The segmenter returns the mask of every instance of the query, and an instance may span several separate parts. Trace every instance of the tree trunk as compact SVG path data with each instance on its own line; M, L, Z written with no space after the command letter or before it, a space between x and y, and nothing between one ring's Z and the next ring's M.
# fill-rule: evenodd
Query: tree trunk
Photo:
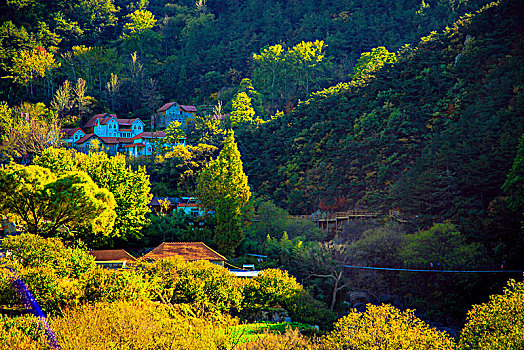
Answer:
M332 299L330 307L330 309L332 312L336 303L337 292L339 291L338 285L342 276L342 270L338 275L334 274L335 279L335 283L332 294Z

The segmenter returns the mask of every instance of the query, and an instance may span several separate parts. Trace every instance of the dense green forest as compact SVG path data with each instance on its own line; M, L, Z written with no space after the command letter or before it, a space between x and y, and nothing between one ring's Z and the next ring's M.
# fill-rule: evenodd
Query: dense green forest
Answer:
M387 211L398 207L406 220L417 228L448 220L458 225L470 240L487 244L503 261L508 255L519 260L517 252L522 249L521 221L522 205L511 205L508 199L517 196L515 186L511 192L509 183L515 184L517 174L509 171L522 161L516 156L524 126L522 2L503 1L488 5L478 13L466 16L444 31L431 33L415 45L402 47L391 62L374 71L366 71L357 79L315 93L291 112L239 137L241 152L247 165L247 175L256 190L296 214L310 214L318 209L335 211L356 207ZM371 60L380 61L385 55L375 55Z
M42 102L49 106L56 90L65 80L75 82L81 77L86 83L85 92L92 110L98 112L109 110L118 114L146 118L165 101L175 100L187 104L197 104L204 108L215 105L219 99L229 106L243 78L256 78L255 88L260 90L265 102L258 112L265 115L285 106L296 105L298 98L307 99L307 92L348 80L354 64L361 54L379 46L395 51L405 44L414 43L433 30L440 30L465 13L478 9L485 1L450 0L389 2L385 1L260 1L160 1L84 0L77 2L60 1L18 0L0 6L0 59L1 99L14 106L23 101ZM289 49L302 42L322 40L326 45L322 64L317 67L311 89L303 90L298 82L297 72L288 71L285 75L286 82L279 80L279 95L276 99L268 89L266 73L256 74L252 55L274 44ZM35 49L39 56L30 55Z

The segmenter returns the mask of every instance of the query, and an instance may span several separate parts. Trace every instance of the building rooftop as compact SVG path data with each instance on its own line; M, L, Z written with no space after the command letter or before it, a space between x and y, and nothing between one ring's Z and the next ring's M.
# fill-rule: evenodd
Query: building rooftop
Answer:
M202 242L164 242L145 255L144 258L155 260L175 256L179 256L188 261L202 260L215 261L227 261L226 258L207 246Z
M136 259L126 251L122 249L115 249L111 250L93 250L88 253L93 256L94 256L96 261L135 261Z
M84 131L79 127L75 128L63 128L61 129L61 133L67 136L71 136L74 135L75 132L79 130Z
M179 106L183 111L188 112L197 112L197 108L195 106L189 105L179 105ZM174 105L176 105L176 102L171 102L163 105L158 111L160 112L165 111L172 107Z
M161 131L156 131L154 132L143 132L133 137L133 139L148 138L165 138L166 136L165 132Z

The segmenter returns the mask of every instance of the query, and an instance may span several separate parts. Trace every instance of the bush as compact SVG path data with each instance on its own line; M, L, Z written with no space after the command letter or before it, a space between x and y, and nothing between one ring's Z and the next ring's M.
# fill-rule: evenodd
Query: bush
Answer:
M21 350L32 350L51 349L47 342L44 329L41 325L39 318L33 316L11 317L0 315L0 349Z
M77 305L83 296L83 292L77 280L71 279L59 278L56 274L54 270L48 267L24 268L20 273L20 277L25 283L34 296L41 308L47 313L52 314L59 312L60 308L68 306L73 306Z
M298 293L303 292L303 287L297 282L295 278L289 275L287 271L283 271L278 269L266 269L255 277L249 280L245 288L245 305L251 307L259 306L266 307L284 306Z
M133 270L113 270L101 268L96 269L82 276L82 282L84 290L84 296L87 301L104 301L108 302L120 300L142 300L149 299L151 292L150 286L145 280L141 274Z
M53 269L59 277L63 277L70 276L76 278L80 277L81 275L94 269L96 265L92 256L82 249L65 247L60 238L43 238L37 235L29 234L22 234L18 236L9 236L2 240L2 248L11 252L10 260L16 261L23 267L29 268L48 267Z
M93 305L84 305L78 308L65 311L63 317L54 318L50 322L52 328L62 349L84 349L88 350L95 349L166 349L209 350L229 348L230 342L229 337L221 327L202 319L182 317L175 308L149 302L132 301L134 302L119 301L112 303L97 303Z
M461 333L459 349L524 349L524 282L517 282L514 280L510 280L502 295L492 295L489 302L479 305L473 305L472 309L468 312L467 322Z
M302 335L298 329L288 328L284 334L267 331L260 335L256 341L237 346L236 349L243 350L264 350L268 349L277 350L300 349L307 350L317 348L313 341Z
M314 325L318 325L324 329L331 329L332 326L337 317L336 313L328 309L325 304L315 299L306 291L301 291L286 301L284 307L288 312L290 317L295 321Z
M201 303L207 307L215 308L222 312L226 312L232 309L241 309L243 298L243 282L226 269L218 265L213 264L207 261L194 261L178 271L179 278L173 286L175 294L173 297L173 302L196 303Z
M366 312L361 313L353 309L349 315L345 316L335 323L333 331L322 339L321 344L326 349L371 349L375 350L386 349L455 349L454 340L446 334L430 327L423 321L414 316L413 310L401 311L390 305L375 306L368 303Z
M0 305L4 305L8 307L12 307L12 306L20 304L20 300L15 291L13 287L13 276L12 272L5 268L0 268Z
M143 260L139 260L129 265L129 268L143 275L154 288L156 292L163 293L167 290L173 288L179 279L178 271L186 267L188 263L181 257L175 256L173 257L164 258L158 261L150 262Z

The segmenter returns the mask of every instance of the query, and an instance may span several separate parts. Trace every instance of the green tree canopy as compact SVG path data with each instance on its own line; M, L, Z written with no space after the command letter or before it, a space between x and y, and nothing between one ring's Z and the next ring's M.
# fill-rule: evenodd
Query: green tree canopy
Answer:
M445 333L430 327L414 315L414 310L401 311L390 305L376 306L368 303L366 313L361 313L354 309L348 314L335 323L335 329L320 341L326 348L333 349L376 349L380 350L392 348L401 349L455 349L455 344L452 338Z
M357 63L353 69L354 73L352 76L354 82L363 83L368 80L374 78L374 72L378 71L382 67L387 64L395 63L397 59L395 53L391 53L384 47L372 48L371 52L366 52L362 53L360 58L358 59Z
M162 139L158 139L156 143L156 151L160 154L164 155L168 152L172 151L174 146L178 145L184 141L186 137L185 133L183 130L179 121L172 121L165 130L166 137Z
M24 166L12 164L1 169L0 178L0 208L6 214L13 214L22 220L28 232L45 236L55 236L62 225L75 229L85 228L96 234L110 235L116 216L114 209L116 205L113 194L104 188L99 188L84 171L65 172L57 176L48 169L36 165Z
M222 248L223 252L227 255L231 255L236 247L239 245L243 238L243 232L240 219L241 215L239 206L238 206L236 198L232 198L229 194L218 201L215 214L216 218L216 223L214 236L214 240L217 245Z
M462 331L460 337L459 349L491 349L495 350L512 349L520 349L524 347L524 282L517 282L513 279L508 281L508 283L503 295L491 295L489 301L483 304L477 305L473 305L472 309L468 312L467 322Z
M524 135L522 135L519 140L517 152L512 167L509 172L502 188L507 196L506 201L508 207L516 213L521 216L521 227L524 231Z
M435 224L430 229L413 234L405 236L406 244L399 254L407 266L429 267L431 262L432 264L440 263L443 267L451 269L463 267L475 268L481 266L485 261L485 253L480 243L467 243L465 238L452 223L445 223L443 224Z
M48 148L43 152L42 156L35 158L34 164L49 168L59 174L69 171L85 171L99 187L105 188L113 194L117 205L115 209L117 215L112 236L127 240L141 237L141 230L148 222L146 215L150 210L147 206L150 200L150 183L144 167L140 167L135 171L126 165L125 157L121 155L111 157L102 152L92 152L88 155L71 150Z
M252 99L248 96L246 92L241 92L236 95L232 102L231 123L232 128L236 128L243 125L251 125L254 121L255 111L252 106Z

